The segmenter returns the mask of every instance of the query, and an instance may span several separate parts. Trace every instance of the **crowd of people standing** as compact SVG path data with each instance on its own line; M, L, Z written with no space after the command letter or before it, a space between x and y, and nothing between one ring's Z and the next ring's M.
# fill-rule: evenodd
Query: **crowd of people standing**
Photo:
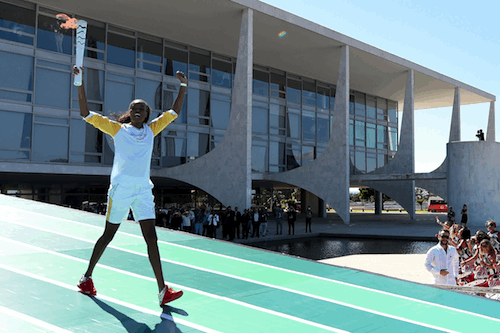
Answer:
M428 251L426 257L425 266L429 272L433 273L435 283L479 287L500 287L500 233L496 229L496 222L492 220L488 220L485 224L486 230L479 230L472 236L470 229L467 226L467 208L465 204L462 213L461 224L455 224L455 215L450 207L451 214L448 212L448 221L443 223L436 217L437 222L443 227L438 234L439 243Z
M268 223L270 215L265 207L254 207L240 211L238 207L233 208L229 206L224 210L216 210L210 207L205 208L185 209L170 209L172 210L161 209L157 210L157 225L177 230L181 230L203 236L214 238L220 233L222 239L231 241L235 239L242 239L266 237L270 232ZM286 211L280 206L276 206L273 212L276 224L275 235L283 235L283 223L286 219L288 226L288 235L295 235L295 222L297 219L297 212L293 206L289 206ZM311 232L311 223L313 215L311 208L308 207L306 213L306 231ZM221 232L217 232L220 228Z

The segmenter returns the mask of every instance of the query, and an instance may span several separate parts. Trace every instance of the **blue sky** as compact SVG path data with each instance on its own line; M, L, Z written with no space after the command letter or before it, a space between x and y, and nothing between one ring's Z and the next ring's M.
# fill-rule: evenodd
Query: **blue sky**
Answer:
M500 44L499 23L500 1L437 1L421 0L417 1L391 0L368 1L364 0L349 1L341 0L264 0L264 2L391 53L500 97ZM415 115L415 132L416 172L430 172L439 166L445 158L452 111L450 107L425 110L416 110ZM486 132L489 108L489 103L461 106L461 125L462 141L475 141L477 129L481 128ZM500 116L496 115L497 141L500 141ZM498 111L500 106L494 105Z

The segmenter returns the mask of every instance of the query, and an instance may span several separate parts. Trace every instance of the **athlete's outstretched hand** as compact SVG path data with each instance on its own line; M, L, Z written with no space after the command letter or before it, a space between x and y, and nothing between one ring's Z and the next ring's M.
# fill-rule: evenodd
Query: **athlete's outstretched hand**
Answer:
M177 71L176 74L176 78L182 83L187 83L187 78L183 72L179 71Z

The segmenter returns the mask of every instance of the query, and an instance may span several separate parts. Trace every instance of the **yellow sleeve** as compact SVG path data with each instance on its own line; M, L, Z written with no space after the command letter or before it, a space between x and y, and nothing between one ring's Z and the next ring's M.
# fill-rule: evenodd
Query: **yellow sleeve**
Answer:
M176 112L172 110L165 112L155 119L149 125L155 136L161 132L167 125L177 118L177 116L178 116Z
M92 125L97 128L103 132L108 134L114 137L118 132L121 128L121 124L97 113L90 111L90 113L87 117L83 118L86 122Z

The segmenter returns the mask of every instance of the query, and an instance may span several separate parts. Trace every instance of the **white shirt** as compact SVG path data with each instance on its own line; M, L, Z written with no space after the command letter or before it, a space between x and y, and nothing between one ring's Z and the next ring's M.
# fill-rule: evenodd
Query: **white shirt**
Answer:
M217 225L219 221L219 216L216 214L210 214L208 218L208 225L213 226L211 225L216 226L217 226ZM212 218L213 216L213 220Z
M122 124L107 118L97 113L90 111L88 116L83 119L103 132L112 136L114 141L115 150L113 166L111 176L111 183L116 184L126 182L142 185L152 184L150 180L151 157L153 148L154 137L158 134L171 122L176 119L177 115L173 110L164 113L152 121L149 125L144 125L140 130L130 124Z
M182 218L183 221L182 226L185 227L190 227L191 224L190 221L189 217L185 215L183 215Z
M459 257L456 248L452 246L448 245L447 248L447 252L439 243L431 248L427 253L425 261L425 267L433 276L434 284L452 285L456 285L456 281L455 278L458 277L459 265ZM450 273L445 276L440 275L440 271L445 268Z

